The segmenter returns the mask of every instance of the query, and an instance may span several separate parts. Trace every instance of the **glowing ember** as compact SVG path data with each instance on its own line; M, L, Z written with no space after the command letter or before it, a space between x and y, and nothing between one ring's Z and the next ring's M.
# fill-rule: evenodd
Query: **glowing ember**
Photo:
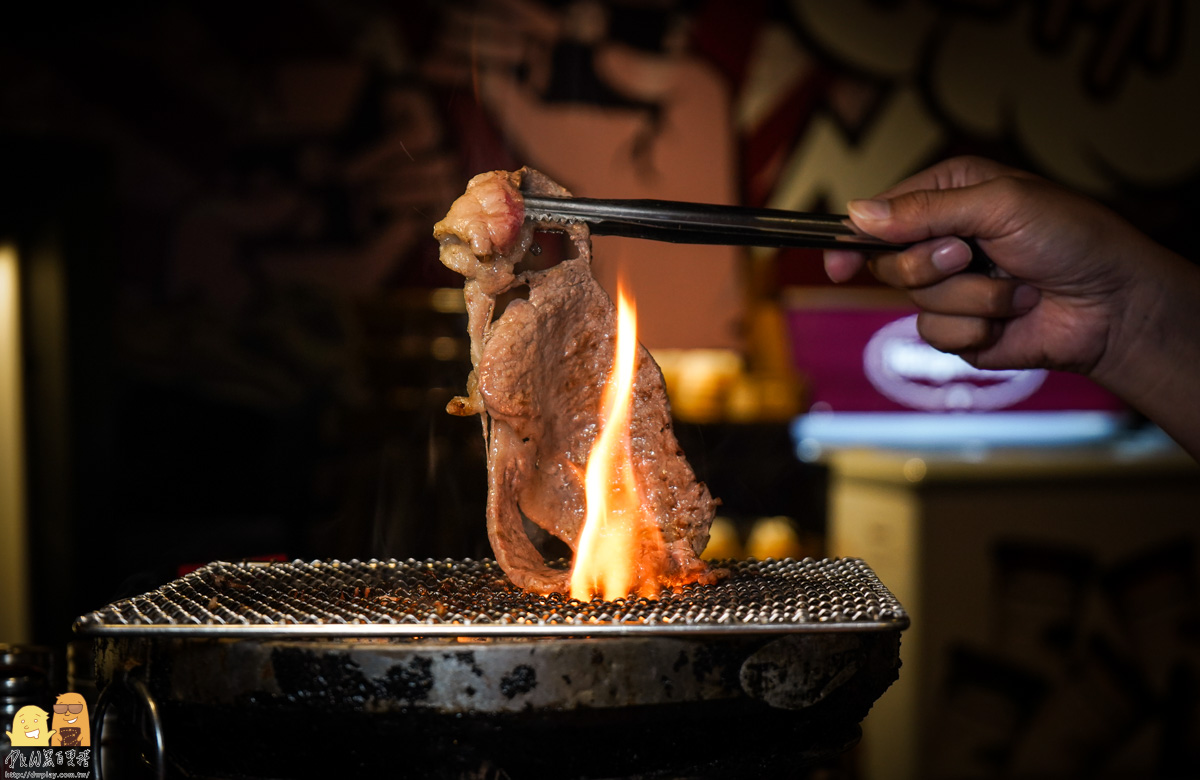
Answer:
M575 556L570 585L570 596L585 601L597 595L610 600L634 594L652 597L660 592L659 574L666 557L665 545L652 513L644 508L632 465L630 433L631 410L638 349L635 308L618 284L618 324L615 358L603 391L600 419L601 429L590 451L585 476L586 513Z

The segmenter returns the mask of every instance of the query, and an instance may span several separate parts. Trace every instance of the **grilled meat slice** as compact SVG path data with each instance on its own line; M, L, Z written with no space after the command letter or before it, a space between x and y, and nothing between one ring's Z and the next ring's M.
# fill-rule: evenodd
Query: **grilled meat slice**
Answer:
M466 396L454 399L447 409L456 414L480 414L484 421L489 485L487 529L497 561L517 586L541 593L569 591L569 572L548 566L524 530L524 517L575 549L585 514L583 478L587 458L600 426L601 393L613 359L617 318L612 301L590 273L591 242L585 225L540 225L566 232L575 255L546 270L521 270L520 262L531 245L537 224L525 222L520 191L563 196L569 194L542 174L527 168L514 172L495 172L477 175L435 229L443 263L464 275L473 366ZM662 587L715 580L718 575L700 560L717 503L692 471L675 439L662 375L649 353L639 345L631 441L634 466L644 512L653 516L663 543L643 546L661 556ZM528 297L512 300L496 318L497 296L527 285Z

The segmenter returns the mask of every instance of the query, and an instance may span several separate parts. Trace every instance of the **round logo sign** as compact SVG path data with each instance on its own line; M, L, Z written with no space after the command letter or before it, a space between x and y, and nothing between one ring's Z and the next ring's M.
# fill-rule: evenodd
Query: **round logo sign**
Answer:
M926 411L986 411L1006 408L1030 397L1043 383L1047 375L1045 370L986 371L975 368L958 356L938 351L921 339L917 330L917 314L887 324L874 334L865 348L863 357L864 371L871 385L884 396L903 406Z

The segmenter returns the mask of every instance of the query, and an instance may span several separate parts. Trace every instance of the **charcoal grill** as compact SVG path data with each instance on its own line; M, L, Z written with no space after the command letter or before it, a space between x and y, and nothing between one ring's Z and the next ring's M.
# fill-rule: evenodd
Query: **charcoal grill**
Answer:
M525 593L511 584L494 561L326 561L279 563L213 563L145 595L117 602L78 619L75 631L95 638L101 696L94 723L111 707L125 721L144 721L153 740L152 761L158 774L266 777L376 771L412 777L716 777L749 770L786 777L839 755L857 740L860 719L898 674L899 633L909 624L907 614L864 562L856 559L725 561L730 575L717 585L686 587L658 598L584 601Z

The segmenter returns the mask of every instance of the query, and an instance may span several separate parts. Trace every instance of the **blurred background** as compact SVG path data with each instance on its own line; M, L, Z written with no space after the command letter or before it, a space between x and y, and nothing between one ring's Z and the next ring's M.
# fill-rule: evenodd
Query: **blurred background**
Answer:
M833 212L951 154L978 153L1036 172L1100 199L1185 257L1199 259L1200 8L1180 0L560 0L167 2L8 6L0 21L0 642L66 647L74 617L216 559L486 557L484 460L478 422L444 414L469 371L460 278L439 265L431 228L474 173L531 165L581 196L667 198ZM663 366L685 452L723 504L710 557L863 556L913 613L901 682L878 703L855 761L863 777L991 776L1000 771L1143 775L1193 763L1200 754L1195 549L1200 512L1200 471L1152 426L1083 378L1043 372L979 372L920 343L906 301L864 277L835 289L825 281L818 252L674 246L606 237L595 240L596 274L608 286L622 263L639 303L642 339Z

